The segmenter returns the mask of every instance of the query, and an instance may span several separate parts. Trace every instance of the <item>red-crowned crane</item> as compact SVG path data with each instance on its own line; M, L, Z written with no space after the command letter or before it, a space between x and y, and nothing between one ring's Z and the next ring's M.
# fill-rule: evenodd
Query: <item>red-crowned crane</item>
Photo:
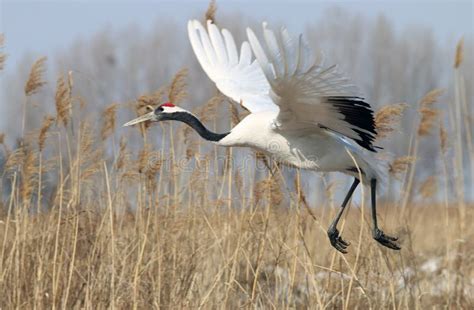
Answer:
M379 160L374 157L376 150L373 144L376 134L373 111L360 95L354 85L336 70L336 66L324 66L321 57L313 57L311 50L301 36L295 38L284 28L276 33L263 24L263 40L259 40L252 30L247 28L248 41L242 43L239 54L232 34L226 29L220 31L216 25L208 21L206 30L198 20L188 21L188 34L194 52L204 71L224 95L241 104L251 113L227 133L212 133L192 113L169 102L161 105L151 112L128 122L124 127L147 121L157 122L168 120L181 121L192 127L202 138L221 146L241 146L250 147L263 152L279 162L303 169L325 172L336 171L353 176L354 180L337 214L327 232L330 242L338 251L345 253L349 244L340 237L337 225L350 198L360 182L369 185L371 190L372 232L373 238L385 247L396 250L400 249L395 237L388 236L378 228L376 210L376 186L382 175ZM252 51L256 58L252 61Z

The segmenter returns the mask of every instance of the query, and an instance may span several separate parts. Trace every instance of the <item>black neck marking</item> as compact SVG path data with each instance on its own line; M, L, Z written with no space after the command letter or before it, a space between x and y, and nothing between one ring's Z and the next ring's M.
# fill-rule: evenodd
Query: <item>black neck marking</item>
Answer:
M162 120L173 120L180 121L185 123L191 127L203 138L209 141L217 142L229 134L229 132L220 134L219 133L215 133L207 129L201 122L198 118L191 114L187 112L173 112L175 113L165 114L162 116Z

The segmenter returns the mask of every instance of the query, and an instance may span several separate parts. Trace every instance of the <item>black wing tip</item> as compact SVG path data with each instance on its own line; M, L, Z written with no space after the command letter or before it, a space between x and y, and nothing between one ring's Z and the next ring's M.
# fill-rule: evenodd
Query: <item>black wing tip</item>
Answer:
M352 129L359 135L360 139L352 139L358 144L368 150L373 152L377 152L376 147L374 147L373 142L377 134L374 117L374 113L370 105L364 101L364 98L355 96L333 96L325 98L331 105L337 109L337 111L344 115L344 120L355 128Z

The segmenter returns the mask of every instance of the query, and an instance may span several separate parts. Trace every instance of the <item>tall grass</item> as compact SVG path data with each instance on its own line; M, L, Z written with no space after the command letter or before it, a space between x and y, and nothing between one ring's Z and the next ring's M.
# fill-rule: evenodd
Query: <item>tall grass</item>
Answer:
M23 121L24 135L16 148L10 149L0 140L6 160L2 174L2 185L6 189L1 201L0 220L0 308L150 308L229 308L242 307L283 308L422 308L434 306L469 309L473 307L474 285L474 245L473 210L464 199L464 162L474 165L472 154L464 158L466 148L472 148L472 141L466 141L462 132L473 132L467 98L463 95L462 60L458 60L454 69L456 94L446 117L432 109L440 91L430 91L420 102L420 118L415 125L409 154L391 162L391 178L404 180L400 201L385 203L379 211L384 228L399 235L403 249L397 253L381 247L371 239L370 220L363 207L352 208L343 222L345 238L352 241L349 254L343 255L330 247L325 231L336 211L332 202L316 207L308 204L298 170L293 181L284 176L281 168L261 154L248 153L251 158L244 166L232 161L235 150L204 149L195 134L187 128L162 125L158 128L140 127L141 150L129 149L127 134L117 142L116 111L127 109L142 113L167 98L178 104L186 95L186 70L179 71L169 86L139 98L132 104L112 104L103 111L101 123L95 126L82 110L86 103L74 92L72 74L58 77L55 100L56 117L45 115L41 128L31 129ZM418 144L423 139L439 139L443 173L417 185L415 178ZM245 114L233 104L224 105L222 95L217 95L196 112L209 124L218 114L227 116L231 127ZM380 139L390 135L405 106L400 103L377 112L377 124L381 131ZM44 59L34 64L25 87L25 100L44 85L41 75L44 69ZM443 189L441 203L430 203L430 198L438 187ZM163 148L154 150L149 140L152 135L161 137ZM335 184L327 184L326 191L329 197ZM447 129L438 122L447 118ZM424 199L416 200L420 191ZM455 194L449 190L454 183Z

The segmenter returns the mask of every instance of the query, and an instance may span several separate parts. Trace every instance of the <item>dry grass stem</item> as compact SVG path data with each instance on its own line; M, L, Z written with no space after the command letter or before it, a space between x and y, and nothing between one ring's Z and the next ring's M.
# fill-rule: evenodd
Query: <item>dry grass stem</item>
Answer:
M46 57L41 57L34 63L30 71L30 73L27 81L24 88L24 91L27 97L37 92L42 86L46 84L46 82L43 78L43 76L45 69L45 63L47 59Z

